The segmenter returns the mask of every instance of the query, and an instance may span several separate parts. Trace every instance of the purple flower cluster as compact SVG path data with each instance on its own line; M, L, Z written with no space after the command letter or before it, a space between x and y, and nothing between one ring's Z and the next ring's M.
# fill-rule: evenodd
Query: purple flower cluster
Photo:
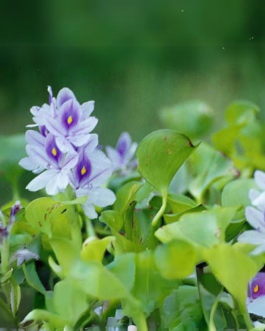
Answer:
M61 89L56 98L53 95L51 87L48 87L49 97L49 103L41 106L31 108L34 123L28 127L37 127L39 131L31 130L26 131L26 139L27 143L26 150L28 156L20 161L20 166L39 175L28 184L27 189L31 191L36 191L45 188L48 195L55 195L59 192L65 190L68 185L71 185L75 192L77 197L88 196L87 201L83 207L88 218L96 218L97 214L95 210L95 206L103 207L113 204L115 200L115 194L110 190L103 187L111 176L113 170L111 162L106 156L98 147L98 135L90 133L97 124L98 120L90 114L94 111L94 100L80 104L71 90L67 88Z
M118 172L121 175L126 175L130 173L131 171L137 167L137 161L135 157L135 153L137 148L137 143L133 142L132 141L130 136L127 132L123 132L119 138L115 149L109 146L106 147L106 151L108 156L112 162L114 171Z

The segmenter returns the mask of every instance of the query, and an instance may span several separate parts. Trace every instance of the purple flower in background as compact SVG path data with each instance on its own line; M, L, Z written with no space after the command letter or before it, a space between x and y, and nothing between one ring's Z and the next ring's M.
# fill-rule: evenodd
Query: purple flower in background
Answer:
M79 152L79 159L77 164L71 172L70 181L71 185L75 190L77 197L87 196L87 200L83 207L85 213L89 218L93 219L97 217L95 206L101 207L105 207L114 203L115 199L114 193L109 189L102 187L109 179L112 174L112 167L110 161L103 152L97 149L98 140L97 136L94 136L86 147L82 148Z
M132 143L132 141L130 136L127 132L123 132L119 138L115 149L109 146L106 147L106 152L112 163L114 172L115 171L119 171L123 174L125 175L128 173L137 166L137 161L135 157L135 153L137 148L137 143Z
M22 208L20 201L16 201L14 205L11 208L9 219L9 228L14 224L15 220L15 218L17 214Z
M11 256L10 262L15 262L13 261L17 260L17 266L21 266L23 263L33 259L38 260L39 258L39 256L35 253L32 252L27 249L20 249L16 251L12 257Z
M249 312L259 316L265 317L265 274L264 272L260 272L250 281L248 291L248 299L247 304L248 310Z

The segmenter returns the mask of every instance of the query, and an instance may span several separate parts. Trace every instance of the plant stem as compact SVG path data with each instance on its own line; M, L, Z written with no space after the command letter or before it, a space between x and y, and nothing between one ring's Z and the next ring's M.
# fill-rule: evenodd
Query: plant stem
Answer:
M9 243L8 238L3 238L1 254L1 270L2 274L4 274L8 271L9 261Z
M148 331L148 328L145 316L143 315L145 314L142 314L137 317L138 318L133 318L134 321L137 326L137 329L140 331Z
M67 325L64 327L64 331L73 331L73 328Z
M211 331L216 331L216 327L214 322L214 318L215 312L217 308L219 301L220 296L222 292L216 297L216 298L212 306L210 314L209 329Z
M9 240L8 235L7 237L3 237L1 251L1 270L2 274L4 274L8 271L9 259ZM3 226L6 226L6 220L0 209L0 221L2 222Z
M97 237L96 233L95 232L94 228L91 221L88 217L85 217L85 221L87 233L89 237Z
M247 328L247 330L252 330L253 328L253 324L251 320L248 312L245 305L241 305L240 303L239 307L242 314L244 318L245 323Z
M157 223L162 216L166 208L167 200L167 194L164 194L162 197L162 205L161 207L155 216L152 222L152 226L156 226Z

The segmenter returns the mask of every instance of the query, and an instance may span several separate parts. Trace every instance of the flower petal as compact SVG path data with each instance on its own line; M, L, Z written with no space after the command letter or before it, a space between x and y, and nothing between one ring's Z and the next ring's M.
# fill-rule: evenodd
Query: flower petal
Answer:
M265 253L265 243L263 244L262 244L254 249L251 253L251 255L258 255L262 253Z
M52 118L46 116L44 124L50 133L51 133L56 136L66 136L67 132L64 126L63 126L56 120Z
M117 144L116 149L119 154L123 157L126 154L130 147L132 142L130 135L126 132L123 132L119 138Z
M35 161L31 159L33 158L26 157L22 159L21 159L19 163L20 166L29 171L31 171L36 170L39 166L39 164L35 162L33 162Z
M265 173L263 171L257 170L256 172L255 170L254 177L255 181L258 186L259 187L263 190L265 190Z
M52 103L53 95L52 87L50 86L48 86L47 89L49 96L49 103L51 104Z
M112 173L112 166L110 161L102 151L96 150L91 154L89 158L91 162L92 166L92 168L91 175L89 179L89 183L93 185L93 187L101 186L101 185L105 184L107 180L111 177Z
M67 154L64 159L62 163L62 169L64 173L69 172L69 170L75 167L78 161L78 154L76 153L67 153Z
M96 219L98 215L97 214L95 208L92 204L87 203L83 205L83 209L87 217L91 219Z
M243 242L251 244L257 245L265 243L265 234L259 232L254 230L250 230L244 232L239 236L237 240L240 242Z
M27 189L34 192L44 188L47 184L49 181L53 181L57 173L57 171L55 170L46 170L46 171L36 177L27 185L26 189Z
M90 194L94 194L96 197L94 200L93 204L94 204L99 207L105 207L111 205L115 202L116 198L115 194L110 190L110 189L98 187L100 188L97 188L89 190L88 195L88 203L90 200Z
M248 304L247 308L250 314L251 313L260 316L265 317L265 296L262 296L254 300Z
M135 155L136 150L138 145L137 143L133 143L127 152L124 157L124 163L127 164Z
M59 92L57 98L57 103L58 107L60 107L67 101L71 99L77 100L76 99L76 98L73 92L68 88L62 88Z
M25 136L26 142L29 144L37 145L43 148L44 146L45 140L44 136L39 133L39 132L32 130L27 130Z
M122 164L121 158L118 152L113 148L109 146L107 146L106 149L107 156L108 156L112 163L113 169L115 170L120 168Z
M78 147L81 147L85 145L89 142L90 136L90 134L86 134L82 135L78 135L74 136L71 137L70 135L69 140L74 146Z
M96 134L90 134L90 137L88 142L86 146L84 147L86 155L88 155L92 153L98 145L98 135Z
M86 102L81 105L82 115L82 120L84 120L88 118L90 116L94 109L95 101L90 101Z
M71 150L73 149L71 144L65 137L61 136L60 137L56 137L55 140L56 143L61 152L66 153Z
M264 232L265 234L265 227L264 212L261 211L253 207L247 207L245 213L246 219L251 226L255 229L261 232Z
M32 145L27 145L26 147L26 151L30 158L41 167L48 168L50 162L48 157L45 151L42 149L36 146Z
M98 119L94 117L89 117L87 120L83 121L82 121L71 131L76 135L81 135L90 133L96 126L98 122Z
M255 206L262 210L264 210L265 208L265 192L262 192L256 199L252 200L253 207L254 206Z
M249 194L249 198L251 201L252 203L253 201L254 200L262 193L258 190L254 189L250 189Z

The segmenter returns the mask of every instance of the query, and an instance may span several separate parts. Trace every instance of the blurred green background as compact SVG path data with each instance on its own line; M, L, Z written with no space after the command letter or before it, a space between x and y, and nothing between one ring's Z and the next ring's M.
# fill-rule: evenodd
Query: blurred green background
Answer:
M252 100L263 109L265 105L265 66L265 27L264 22L265 6L264 1L236 0L212 1L214 0L109 1L99 0L95 1L41 0L14 1L0 0L0 28L1 32L0 55L0 110L1 114L0 135L24 132L26 124L31 123L31 116L29 110L32 105L40 105L47 101L47 84L52 85L55 93L64 86L71 88L81 102L89 100L96 100L95 114L100 120L96 130L100 135L100 144L114 144L122 131L127 130L132 134L134 140L139 140L150 131L161 127L157 114L160 108L191 99L198 99L208 102L216 112L216 125L220 126L224 109L231 100L241 98Z

